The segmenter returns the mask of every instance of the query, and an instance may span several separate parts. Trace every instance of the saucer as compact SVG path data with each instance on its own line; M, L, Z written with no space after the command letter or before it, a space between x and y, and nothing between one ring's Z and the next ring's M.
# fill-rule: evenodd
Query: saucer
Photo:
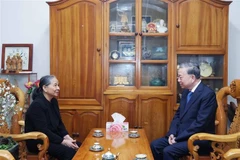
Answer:
M131 134L130 132L129 137L132 138L137 138L141 136L138 134Z
M89 150L95 152L99 152L104 150L104 148L102 146L98 149L94 149L92 145Z
M103 137L105 135L102 133L93 133L93 136L96 137Z

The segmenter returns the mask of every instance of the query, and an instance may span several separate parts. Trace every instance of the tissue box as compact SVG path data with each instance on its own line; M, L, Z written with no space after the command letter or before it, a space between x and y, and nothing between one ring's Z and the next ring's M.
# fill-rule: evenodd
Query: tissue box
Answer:
M120 123L114 122L106 122L106 131L117 131L115 132L123 131L128 131L129 129L129 123L127 122Z

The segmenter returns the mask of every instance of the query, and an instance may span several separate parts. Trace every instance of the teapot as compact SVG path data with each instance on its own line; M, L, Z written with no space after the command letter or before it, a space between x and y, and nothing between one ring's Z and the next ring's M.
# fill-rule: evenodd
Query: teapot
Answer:
M108 148L108 151L104 154L102 156L102 160L117 160L119 155L119 153L116 155L114 155L114 154L110 152L110 148Z

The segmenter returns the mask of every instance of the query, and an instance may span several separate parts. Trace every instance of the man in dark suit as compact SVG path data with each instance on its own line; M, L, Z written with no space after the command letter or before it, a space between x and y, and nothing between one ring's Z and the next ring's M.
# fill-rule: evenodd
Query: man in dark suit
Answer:
M179 108L176 112L171 123L170 128L166 136L155 140L151 144L151 149L155 160L175 160L180 158L183 156L188 155L189 152L187 144L188 138L192 135L196 133L202 132L209 133L215 133L215 116L217 107L216 96L214 91L207 86L202 83L200 77L200 70L198 65L193 63L184 63L179 66L178 73L178 81L180 85L183 90ZM210 147L208 141L198 141L197 144L200 145L200 149L203 148Z

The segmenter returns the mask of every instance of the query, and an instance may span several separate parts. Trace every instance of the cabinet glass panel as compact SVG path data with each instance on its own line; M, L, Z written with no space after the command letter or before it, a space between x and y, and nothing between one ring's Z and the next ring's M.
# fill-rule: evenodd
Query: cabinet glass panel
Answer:
M142 41L142 60L167 60L168 54L167 56L168 51L167 49L168 43L167 45L168 40L167 37L159 37L143 36Z
M144 86L166 86L167 84L167 64L143 64L141 65L142 69L141 80L141 85Z
M109 67L110 68L109 71L109 85L112 86L134 86L135 84L135 64L119 63L111 63Z
M168 30L167 26L168 14L168 7L167 3L163 2L162 2L159 0L150 0L152 1L147 0L143 0L142 3L143 3L142 6L142 32L162 33L166 33Z
M127 36L129 37L123 36L110 36L109 43L110 43L109 52L109 56L110 60L135 60L135 37Z
M223 87L223 74L224 70L223 65L224 55L178 55L178 59L177 63L180 64L185 62L189 62L198 63L200 68L201 79L203 83L204 83L217 92L219 89ZM177 98L177 102L179 102L181 95L182 90L178 83L177 90L178 95Z
M201 68L202 66L201 72L202 78L211 78L215 79L217 77L222 78L223 74L223 55L178 55L178 64L180 64L184 62L191 62L198 63Z
M109 32L130 32L135 31L135 18L134 20L135 14L135 0L118 0L116 1L111 3L110 5L109 26Z

